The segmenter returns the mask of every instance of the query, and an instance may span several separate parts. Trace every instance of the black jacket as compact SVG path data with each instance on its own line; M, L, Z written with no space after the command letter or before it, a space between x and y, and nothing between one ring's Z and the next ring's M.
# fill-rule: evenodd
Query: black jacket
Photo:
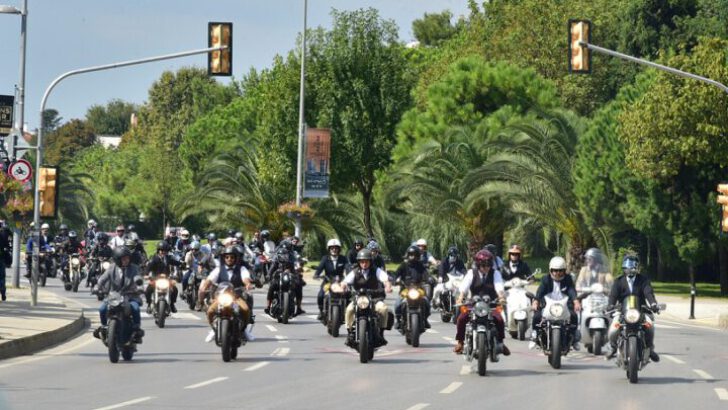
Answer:
M438 269L438 274L443 280L443 282L447 282L449 280L448 273L454 270L460 272L460 274L465 275L467 271L463 261L460 258L456 259L455 263L451 264L448 257L442 259L442 261Z
M163 257L156 253L150 260L147 267L147 271L149 275L154 276L161 274L165 274L169 276L172 271L171 268L173 266L178 266L182 263L175 258L168 254L164 257Z
M643 275L638 275L635 276L633 287L633 292L630 292L627 275L622 275L615 280L609 295L609 305L615 306L614 305L619 302L621 303L627 296L636 295L641 306L644 305L649 305L657 303L649 278Z
M351 248L348 252L346 257L348 261L351 266L355 266L357 262L357 256L358 252L355 248Z
M539 301L541 309L545 306L545 296L553 292L554 281L548 273L542 279L536 295L536 297ZM573 310L573 301L576 299L577 295L574 282L571 276L567 274L560 282L561 290L562 294L567 295L569 299L568 303L568 307Z
M428 275L425 267L421 261L417 260L411 263L405 261L400 265L395 273L395 279L399 279L403 285L412 285L410 284L420 285L427 279Z
M510 261L504 261L504 265L501 271L502 278L505 281L518 277L520 279L524 279L531 275L531 270L526 261L520 260L517 265L515 270L510 270Z
M332 261L330 255L327 255L322 258L320 263L318 267L316 268L314 276L318 277L323 271L325 276L331 279L336 275L342 276L342 280L345 275L349 265L347 258L341 255L338 256L336 262Z

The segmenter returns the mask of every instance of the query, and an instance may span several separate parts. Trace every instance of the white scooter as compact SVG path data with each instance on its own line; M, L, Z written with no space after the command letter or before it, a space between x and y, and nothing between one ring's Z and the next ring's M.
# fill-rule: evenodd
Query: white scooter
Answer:
M530 283L528 279L514 278L505 282L504 286L507 290L506 302L507 304L507 319L508 317L507 330L513 338L523 341L526 337L528 329L530 329L533 315L532 306L532 301L535 297L532 293L527 291L526 286Z
M580 325L581 341L587 348L588 352L597 355L602 355L602 348L607 344L607 336L610 320L607 311L608 298L605 292L603 285L599 283L593 283L587 292L582 293L579 297L582 301L582 311L580 317Z

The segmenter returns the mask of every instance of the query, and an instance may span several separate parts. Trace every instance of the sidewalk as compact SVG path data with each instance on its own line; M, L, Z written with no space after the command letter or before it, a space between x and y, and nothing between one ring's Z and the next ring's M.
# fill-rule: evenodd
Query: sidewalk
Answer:
M35 307L30 306L31 296L29 287L25 284L19 289L11 288L8 281L7 294L7 300L0 303L0 360L22 355L28 355L65 341L79 333L86 325L82 307L57 296L53 293L39 288L38 295L39 304Z
M657 302L666 304L666 310L660 313L657 320L659 324L659 318L689 324L700 325L728 330L728 299L706 298L697 297L695 301L695 306L694 313L695 319L689 319L690 313L690 298L687 296L684 297L671 295L656 294Z

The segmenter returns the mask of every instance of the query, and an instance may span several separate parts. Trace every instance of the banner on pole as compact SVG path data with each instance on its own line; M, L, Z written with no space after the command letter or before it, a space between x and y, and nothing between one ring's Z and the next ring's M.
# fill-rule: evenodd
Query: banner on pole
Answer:
M9 95L0 95L0 136L4 137L5 136L9 135L13 126L14 97Z
M305 136L305 164L303 198L325 198L329 197L329 169L330 159L331 137L330 129L307 128Z

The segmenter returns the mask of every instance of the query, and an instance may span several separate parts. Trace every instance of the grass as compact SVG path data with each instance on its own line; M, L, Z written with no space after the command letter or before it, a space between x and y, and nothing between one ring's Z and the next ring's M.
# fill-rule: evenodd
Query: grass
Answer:
M690 283L668 282L662 282L652 281L651 283L655 293L679 296L690 296ZM727 298L728 296L722 296L720 292L720 285L712 283L696 283L698 297Z

